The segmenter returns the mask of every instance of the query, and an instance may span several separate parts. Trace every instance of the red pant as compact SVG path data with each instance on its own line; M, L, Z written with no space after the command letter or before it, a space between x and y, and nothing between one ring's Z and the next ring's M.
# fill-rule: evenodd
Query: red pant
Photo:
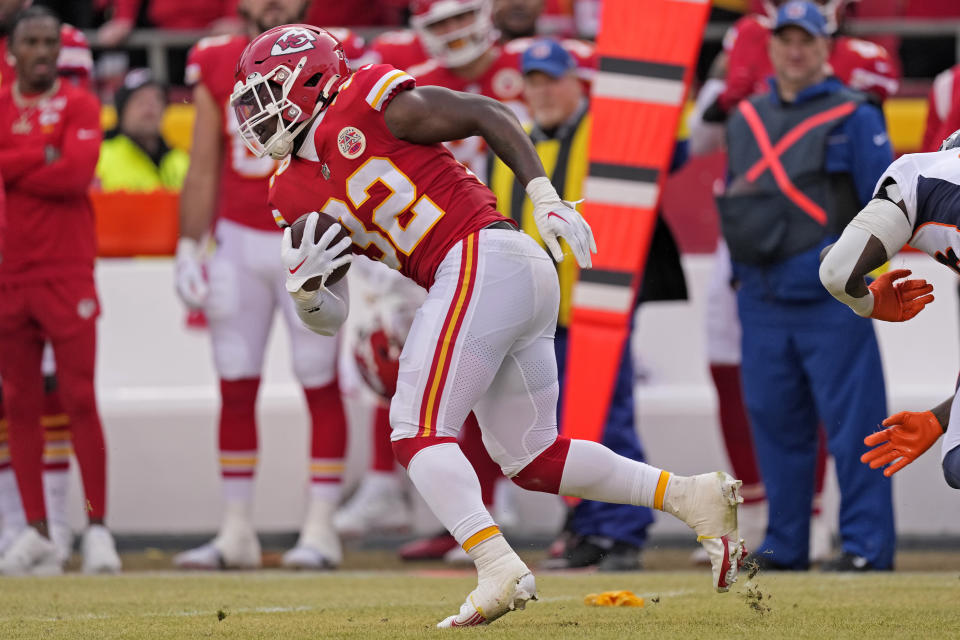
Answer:
M96 317L100 314L94 281L78 279L0 286L0 376L3 382L4 402L7 415L11 458L28 522L45 519L42 478L43 436L40 419L43 411L43 379L41 364L44 343L49 341L53 347L63 407L70 418L73 444L83 480L89 518L101 521L105 512L106 456L102 428L95 400L94 383L96 340Z

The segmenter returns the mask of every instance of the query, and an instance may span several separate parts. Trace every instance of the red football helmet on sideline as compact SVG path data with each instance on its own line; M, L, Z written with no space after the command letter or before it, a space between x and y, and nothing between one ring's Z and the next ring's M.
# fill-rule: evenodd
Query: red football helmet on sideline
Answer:
M820 10L827 22L827 32L834 35L843 21L848 6L854 2L858 2L860 0L809 0L819 6ZM777 12L780 6L786 3L789 0L763 0L764 7L771 20L775 20Z
M396 391L400 354L402 350L403 343L392 336L385 326L379 325L360 331L356 337L353 354L361 376L370 389L382 398L388 401L392 398Z
M250 42L240 56L235 76L237 80L230 102L237 116L242 138L251 152L261 158L267 154L279 160L292 151L294 139L329 103L339 87L350 74L341 42L324 29L303 24L281 26L268 30Z
M470 63L488 50L497 39L491 20L491 8L489 0L413 0L410 7L412 15L410 22L430 56L437 59L444 67L458 67ZM448 29L438 28L439 23L461 16L472 16L472 20L463 26L453 26Z

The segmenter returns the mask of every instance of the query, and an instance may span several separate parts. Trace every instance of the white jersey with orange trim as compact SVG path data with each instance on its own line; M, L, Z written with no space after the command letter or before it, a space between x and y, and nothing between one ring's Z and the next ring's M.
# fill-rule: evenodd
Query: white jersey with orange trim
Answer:
M892 180L896 183L905 206L911 235L908 242L911 246L928 254L939 262L960 274L960 149L954 148L944 151L903 155L891 164L878 181L878 189Z

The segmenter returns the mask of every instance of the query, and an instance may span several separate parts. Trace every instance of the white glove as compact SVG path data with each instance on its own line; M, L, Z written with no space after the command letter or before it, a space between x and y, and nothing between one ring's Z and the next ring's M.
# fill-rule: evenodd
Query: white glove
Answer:
M597 253L597 246L591 229L580 213L576 211L574 203L562 201L547 177L533 178L526 186L526 190L533 204L533 214L536 226L549 252L557 263L563 261L563 253L557 238L563 238L569 245L580 268L590 268L592 264L591 253Z
M199 247L196 241L187 237L180 237L177 244L175 262L175 286L178 295L187 307L191 309L203 309L208 297L209 288L203 273L199 256Z
M326 278L336 269L351 262L353 258L352 254L339 255L349 247L352 241L349 236L342 239L333 246L329 246L341 229L341 224L333 223L323 234L318 242L313 242L320 213L312 212L306 222L302 239L299 247L295 249L292 245L292 231L290 227L285 228L282 241L281 257L287 273L286 288L290 293L300 290L306 281L318 276L322 278L321 287L325 286Z

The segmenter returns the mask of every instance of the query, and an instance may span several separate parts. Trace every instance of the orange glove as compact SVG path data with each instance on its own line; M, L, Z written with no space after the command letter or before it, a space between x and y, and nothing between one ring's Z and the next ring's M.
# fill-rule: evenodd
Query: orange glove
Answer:
M883 421L884 430L866 437L863 443L874 448L861 456L861 461L869 464L870 468L877 469L892 462L883 472L885 476L889 477L915 460L934 444L944 432L940 423L930 410L923 412L899 412Z
M934 300L932 293L934 287L922 279L912 279L897 283L894 281L909 276L912 272L907 269L897 269L881 275L868 286L874 297L874 307L870 317L879 320L894 322L900 322L908 320L915 316L928 304Z

